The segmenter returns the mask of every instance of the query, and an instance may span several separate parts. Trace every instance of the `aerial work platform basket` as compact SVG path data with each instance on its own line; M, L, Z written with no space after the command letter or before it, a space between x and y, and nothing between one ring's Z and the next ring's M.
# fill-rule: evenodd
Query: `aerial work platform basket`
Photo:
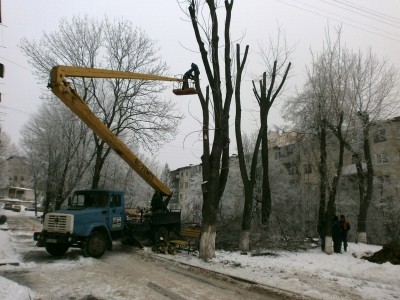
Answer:
M173 93L176 95L180 96L181 95L193 95L197 94L197 90L196 89L193 81L189 80L187 81L189 82L182 82L174 83L173 89Z
M173 92L174 94L179 96L180 95L192 95L197 94L197 92L195 88L187 88L183 89L182 88L178 89L173 89Z

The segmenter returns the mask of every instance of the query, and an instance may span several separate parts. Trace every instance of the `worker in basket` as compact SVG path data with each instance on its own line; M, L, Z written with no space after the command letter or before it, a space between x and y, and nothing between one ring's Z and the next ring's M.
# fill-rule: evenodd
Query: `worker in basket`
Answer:
M190 79L194 80L193 79L200 74L198 66L192 62L191 67L183 76L183 81L182 90L188 89L189 88L189 84L188 80Z

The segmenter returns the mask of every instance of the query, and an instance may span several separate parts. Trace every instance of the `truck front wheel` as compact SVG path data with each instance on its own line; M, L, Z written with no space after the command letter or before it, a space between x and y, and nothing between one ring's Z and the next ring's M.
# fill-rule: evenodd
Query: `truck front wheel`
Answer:
M46 243L45 248L48 253L53 256L58 257L64 255L67 251L69 247L67 244L57 243Z
M99 258L104 254L107 248L107 239L105 235L101 232L97 231L91 234L85 241L82 248L83 251L83 255L88 257Z

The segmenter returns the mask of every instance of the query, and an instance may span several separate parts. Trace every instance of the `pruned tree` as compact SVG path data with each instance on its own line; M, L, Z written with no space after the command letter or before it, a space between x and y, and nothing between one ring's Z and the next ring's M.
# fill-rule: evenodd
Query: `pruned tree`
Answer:
M142 30L133 27L131 22L120 19L112 22L107 19L99 21L85 17L74 17L71 21L61 20L57 31L50 33L44 33L39 42L31 41L25 38L20 42L20 47L25 54L37 77L42 81L47 80L51 67L59 64L88 67L94 67L133 72L162 75L166 72L166 65L159 56L157 45ZM148 149L148 153L153 153L165 142L173 138L181 118L171 102L162 100L157 96L166 88L159 83L146 80L94 79L73 78L72 83L76 89L94 112L112 132L130 144ZM94 135L94 157L91 186L97 188L101 179L101 172L111 150L98 136Z
M240 87L241 74L248 50L247 47L242 64L240 61L240 48L238 47L236 52L237 56L237 71L235 97L236 103L236 109L235 128L240 170L243 182L245 199L242 224L242 231L239 246L242 251L249 251L250 229L252 220L251 216L253 208L253 193L256 180L256 170L260 147L261 147L262 173L262 216L261 220L263 224L267 223L271 210L271 193L269 175L268 135L268 114L275 100L280 93L285 82L290 68L290 62L282 75L280 83L275 88L275 82L280 75L278 72L278 63L275 59L272 69L268 73L264 72L262 78L259 82L260 93L258 92L253 80L253 91L260 107L260 127L253 151L251 164L249 168L246 165L245 155L242 142L241 121L241 110ZM267 85L267 76L269 81L269 85Z
M267 224L270 216L272 200L269 173L269 154L268 131L268 116L271 108L277 97L281 95L283 87L286 81L291 66L290 57L295 48L287 46L285 34L278 25L277 38L275 42L271 37L269 47L260 51L266 70L258 82L259 86L258 91L254 80L253 83L253 92L260 108L260 124L259 135L261 139L262 178L262 200L261 221L263 225Z
M231 60L231 43L230 30L233 5L234 1L224 0L225 23L223 29L223 57L221 61L219 30L220 32L219 17L219 1L209 0L204 2L196 0L188 0L189 15L209 86L207 86L205 94L202 92L198 75L195 76L195 84L202 110L203 118L203 153L202 158L203 186L203 206L202 211L203 219L200 249L200 258L205 260L215 256L216 223L219 203L225 188L229 171L229 113L234 90L232 79ZM210 106L212 102L214 125L212 147L210 133ZM206 8L209 16L206 24L201 24Z
M261 154L263 170L262 189L262 219L261 217L262 224L267 224L270 216L272 199L271 198L271 191L269 175L269 166L268 124L268 114L275 100L280 93L288 75L291 65L290 61L282 74L278 74L278 62L276 59L267 77L267 72L264 72L262 78L259 82L259 93L253 80L253 91L258 103L260 107L260 127L259 134L261 141ZM275 83L279 76L281 76L279 84L275 87ZM269 85L267 82L268 79Z

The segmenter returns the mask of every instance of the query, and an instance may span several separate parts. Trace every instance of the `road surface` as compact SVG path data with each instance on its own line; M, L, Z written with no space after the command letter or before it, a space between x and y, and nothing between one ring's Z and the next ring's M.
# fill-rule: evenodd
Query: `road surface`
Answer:
M0 270L0 275L19 284L30 288L34 295L35 299L41 300L54 299L155 299L216 299L221 300L252 299L289 299L284 296L271 293L254 284L238 281L229 277L200 269L182 265L156 256L149 250L142 250L115 242L113 251L109 251L100 259L87 258L83 257L80 249L70 249L64 257L56 259L48 255L44 248L35 248L35 243L32 239L33 231L41 229L40 219L17 214L8 217L9 229L20 265L13 268L9 268L5 271Z

